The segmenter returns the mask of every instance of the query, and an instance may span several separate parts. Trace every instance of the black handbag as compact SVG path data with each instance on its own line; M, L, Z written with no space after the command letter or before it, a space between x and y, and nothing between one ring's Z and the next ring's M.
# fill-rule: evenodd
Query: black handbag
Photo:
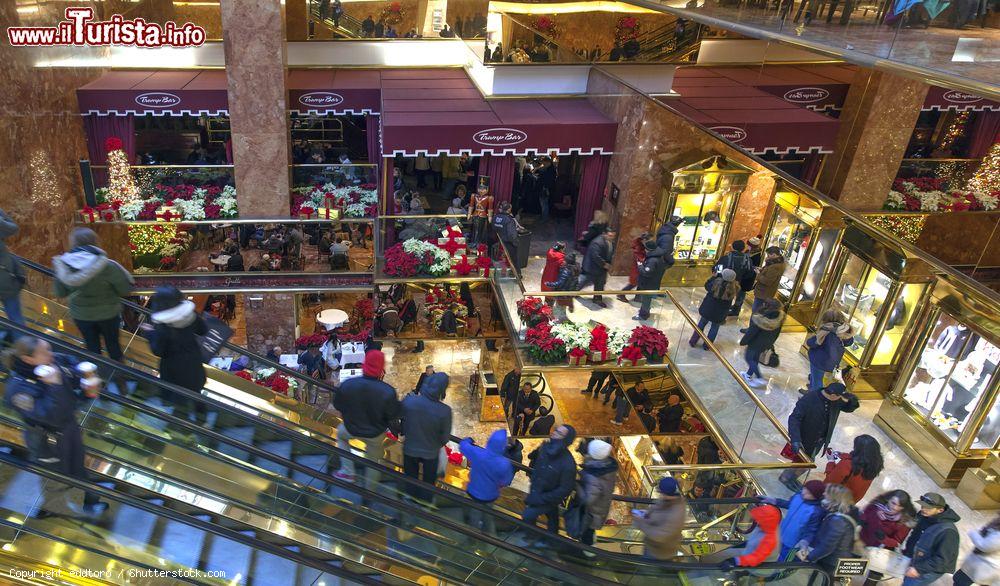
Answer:
M771 367L778 367L780 364L779 356L772 346L772 347L765 350L761 353L760 358L760 363L766 366Z
M564 519L564 527L567 534L574 539L580 539L587 526L587 514L586 507L581 499L574 492L567 506L563 515Z
M224 322L211 316L203 316L207 332L205 334L197 336L203 362L207 363L217 355L224 343L228 341L233 335L233 329Z

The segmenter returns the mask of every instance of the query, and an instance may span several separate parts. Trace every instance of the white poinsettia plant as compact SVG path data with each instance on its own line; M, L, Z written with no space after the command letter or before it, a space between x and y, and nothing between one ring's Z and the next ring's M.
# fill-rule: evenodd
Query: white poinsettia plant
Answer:
M174 206L184 220L203 220L206 218L204 200L191 199L193 200L174 200Z
M620 354L622 350L628 343L631 336L631 330L618 327L610 327L608 335L608 351L612 354L616 355Z
M403 242L403 250L420 258L424 258L425 254L429 253L432 258L432 262L427 268L427 272L433 276L442 276L448 273L452 266L452 259L448 252L442 249L434 244L420 240L411 238Z
M889 195L885 203L885 208L893 210L901 210L905 209L905 201L902 193L895 191L890 191Z
M576 348L580 348L584 350L588 350L592 339L591 328L585 325L575 323L568 321L565 321L554 324L551 328L552 334L557 338L563 341L566 347L567 351Z

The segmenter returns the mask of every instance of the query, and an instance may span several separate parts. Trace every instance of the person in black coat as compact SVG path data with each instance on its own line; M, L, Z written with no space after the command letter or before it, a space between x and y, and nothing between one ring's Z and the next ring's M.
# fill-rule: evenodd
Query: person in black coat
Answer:
M655 241L650 240L645 242L646 257L639 269L637 284L638 290L660 290L663 276L668 267L664 249L658 248ZM634 319L641 320L649 319L653 295L646 294L641 296L641 305L638 314Z
M418 478L433 486L437 480L439 452L449 440L452 429L452 408L443 402L449 382L449 376L444 373L434 373L428 377L416 395L408 395L401 404L403 447L403 466L405 475ZM407 491L412 497L428 500L431 494L417 486L407 484Z
M198 393L202 390L207 380L201 354L200 344L197 336L206 334L208 330L204 321L197 312L193 302L185 299L182 293L173 286L165 286L157 289L150 301L152 325L146 324L143 328L152 352L160 358L159 373L161 379ZM161 396L165 402L179 406L183 405L188 417L194 417L204 421L205 403L188 398L177 397L172 391L164 390Z
M457 334L456 304L453 303L442 313L439 331L448 335L452 336Z
M571 252L564 256L563 264L560 267L555 281L547 282L544 285L554 291L576 291L579 281L579 268L576 263L576 254ZM567 296L565 297L557 297L555 303L559 308L565 308L565 312L572 312L574 304L574 298Z
M832 435L841 412L851 413L861 407L858 398L853 394L848 392L842 383L835 382L822 389L813 390L800 397L788 419L788 430L792 450L796 453L801 451L812 459L829 445ZM793 469L788 469L782 472L780 481L795 492L801 489L795 480L799 473Z
M571 425L560 425L553 430L548 441L529 454L530 468L529 476L531 481L529 492L525 499L525 508L522 514L522 521L534 525L540 516L545 515L547 519L547 528L550 533L557 534L559 527L559 506L563 501L575 488L577 470L575 461L569 450L576 437L576 430ZM548 545L544 542L536 545Z
M911 559L911 564L905 575L904 586L931 584L943 574L955 573L959 551L959 533L955 524L961 519L948 504L942 495L935 493L925 493L918 501L920 506L919 519L908 539L902 553Z
M541 403L539 393L533 389L530 383L526 382L522 384L522 390L515 398L513 411L514 415L514 423L512 433L514 436L527 433L531 422L536 416Z
M380 460L384 457L384 433L399 415L400 405L395 388L383 381L385 370L385 357L381 350L370 349L366 353L362 369L363 376L350 379L342 383L334 395L333 406L340 414L342 423L337 428L337 447L345 451L351 450L349 440L354 438L365 443L365 454L369 459ZM354 482L354 460L344 457L340 457L341 467L335 474L338 479ZM372 487L378 484L379 476L376 471L366 468L367 480Z
M730 308L739 288L736 278L736 273L730 269L723 269L720 273L713 275L705 284L706 293L699 307L700 318L697 326L698 330L704 332L705 327L709 326L707 337L709 341L715 341L720 326L725 322ZM692 347L696 346L700 337L697 330L692 333L688 343ZM708 343L702 343L702 348L708 350Z
M772 350L781 330L781 326L785 315L781 308L780 302L774 299L766 301L760 312L752 315L749 328L740 341L740 345L746 346L745 355L748 370L742 375L749 385L756 386L766 383L759 369L759 362L761 354L766 350Z
M555 416L549 411L543 407L539 409L540 417L534 420L527 435L536 436L542 436L549 435L555 422Z
M416 384L410 394L418 394L423 385L427 378L435 373L434 366L432 365L427 365L424 372L421 373L418 379Z
M861 552L853 552L856 529L859 527L858 512L853 506L854 500L848 488L837 484L830 484L826 487L822 505L828 512L808 547L800 550L798 554L800 560L816 564L832 574L835 569L839 559L857 557Z
M227 261L225 269L228 272L244 272L245 270L244 258L238 249L235 249Z
M684 416L684 408L680 403L680 396L673 392L667 399L667 405L663 407L658 411L657 415L660 433L676 433L680 431L680 427Z
M674 256L675 250L675 240L680 226L683 222L682 218L678 216L673 216L670 220L662 225L658 230L656 236L656 243L657 247L664 251L663 255L667 263L668 268L674 264L675 260Z
M503 379L499 391L500 396L504 409L505 415L512 417L516 414L512 411L520 386L521 368L515 364L513 369L506 374Z
M602 234L591 241L585 254L581 270L582 274L577 289L581 290L589 284L593 284L594 290L599 291L604 289L613 256L614 248L612 243L615 237L615 231L608 226ZM600 295L596 295L592 298L597 306L603 308L608 307Z
M361 26L362 32L364 37L372 37L374 33L375 29L375 23L372 15L368 15L362 22Z
M24 437L33 457L44 463L58 462L58 470L67 476L88 481L88 473L84 463L84 447L82 435L76 416L77 405L81 402L97 396L98 390L91 385L88 390L80 391L81 383L75 359L69 356L55 355L47 342L31 336L21 336L4 355L4 363L11 373L5 384L4 403L15 410L25 422ZM74 503L67 503L70 509L96 518L109 506L99 501L98 495L85 491L82 510ZM49 453L48 436L51 432L56 438L55 454ZM40 372L44 366L48 372Z

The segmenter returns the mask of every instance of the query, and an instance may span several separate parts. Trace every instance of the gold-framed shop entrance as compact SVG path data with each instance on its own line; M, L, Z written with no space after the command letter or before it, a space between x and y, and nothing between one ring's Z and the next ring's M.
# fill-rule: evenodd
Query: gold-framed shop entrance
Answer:
M682 218L675 243L675 264L664 276L664 286L704 282L725 250L741 194L754 170L730 161L721 155L715 155L672 171L669 177L665 174L659 205L651 226L651 232L675 216Z

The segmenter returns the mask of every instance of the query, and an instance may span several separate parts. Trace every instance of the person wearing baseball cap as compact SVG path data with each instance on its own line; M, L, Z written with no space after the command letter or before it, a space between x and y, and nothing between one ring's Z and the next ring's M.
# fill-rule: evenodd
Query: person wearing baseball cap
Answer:
M930 492L922 495L917 502L920 508L918 520L909 537L902 553L911 559L911 563L905 574L903 586L923 586L933 583L944 574L955 573L959 549L959 534L956 525L960 518L948 504L943 496L937 493Z
M686 501L680 493L677 481L671 477L660 478L658 486L660 497L650 508L644 511L633 510L634 526L644 533L644 556L660 560L668 560L677 556L686 516Z

